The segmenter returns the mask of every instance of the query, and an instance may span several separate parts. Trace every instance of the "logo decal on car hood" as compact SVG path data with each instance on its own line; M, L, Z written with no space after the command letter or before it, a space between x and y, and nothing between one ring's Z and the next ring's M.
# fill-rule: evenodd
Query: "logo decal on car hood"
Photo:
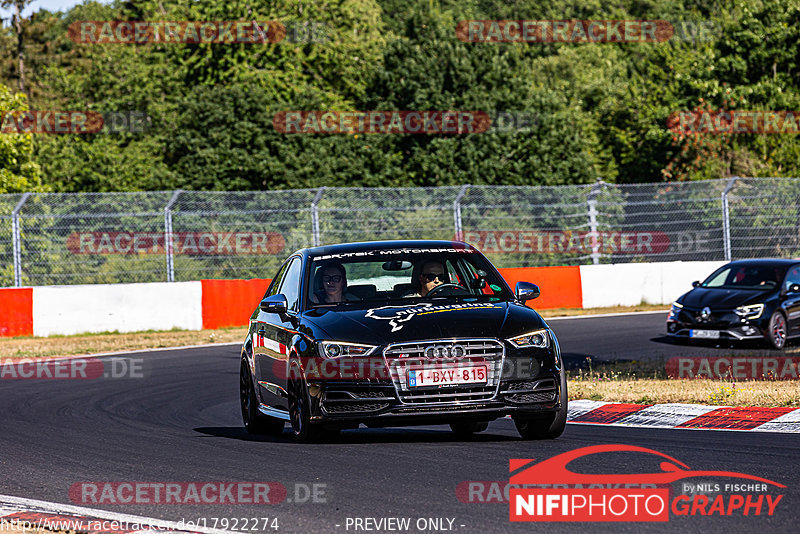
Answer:
M364 317L380 320L388 320L393 332L400 330L404 325L408 321L417 315L424 315L469 309L487 309L500 308L503 307L495 304L481 303L470 303L458 304L435 306L429 303L423 303L419 304L398 306L386 306L368 309Z

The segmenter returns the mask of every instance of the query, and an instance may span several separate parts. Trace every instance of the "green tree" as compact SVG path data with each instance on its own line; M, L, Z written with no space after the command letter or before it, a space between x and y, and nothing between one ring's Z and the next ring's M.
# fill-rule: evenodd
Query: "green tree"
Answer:
M33 0L0 0L0 7L7 8L13 6L14 10L12 18L12 25L16 34L16 56L18 68L18 84L20 92L26 93L24 54L24 38L22 12L26 6L30 4Z
M6 133L0 132L0 193L11 193L32 191L41 189L40 170L38 165L33 159L33 142L31 134ZM5 86L0 83L0 115L5 116L8 112L28 111L25 95L21 93L14 94Z
M390 42L385 55L383 68L376 73L370 85L364 107L369 109L408 110L477 110L492 113L499 111L531 114L537 119L529 130L457 136L408 135L394 137L395 151L402 154L403 166L395 170L393 183L401 182L410 185L447 185L460 183L526 185L593 182L597 176L605 174L603 161L595 153L597 138L592 128L584 127L590 118L555 90L537 85L534 81L538 74L525 47L500 45L464 43L455 38L457 21L470 17L459 10L446 9L426 0L416 2L409 18L396 26L405 28L405 33Z

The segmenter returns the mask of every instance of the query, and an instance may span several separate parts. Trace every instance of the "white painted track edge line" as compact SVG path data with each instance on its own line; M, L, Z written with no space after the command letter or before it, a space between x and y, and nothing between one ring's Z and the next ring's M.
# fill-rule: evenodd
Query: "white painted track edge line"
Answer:
M233 341L235 342L215 343L181 346L169 347L164 347L119 351L96 353L90 353L77 355L46 357L1 358L0 361L4 363L25 360L33 360L37 361L44 360L52 361L61 360L68 360L80 358L97 357L115 356L144 353L177 350L181 350L212 347L215 346L224 346L241 345L242 341Z
M546 321L572 319L587 319L592 318L615 317L632 315L653 314L661 314L669 312L669 308L666 308L662 310L632 312L625 312L601 314L565 316L560 316L547 318L543 316Z
M0 495L0 505L8 503L20 506L31 507L42 509L43 513L66 514L82 515L91 518L97 518L134 524L161 527L171 529L177 529L182 532L200 532L210 534L228 534L232 532L224 530L198 526L192 526L190 531L178 522L145 517L77 506L12 496Z

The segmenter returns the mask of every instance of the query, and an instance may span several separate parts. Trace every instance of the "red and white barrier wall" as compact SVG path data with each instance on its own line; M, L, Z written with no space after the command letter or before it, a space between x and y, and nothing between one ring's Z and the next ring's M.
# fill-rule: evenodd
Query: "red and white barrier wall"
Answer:
M269 279L250 280L206 280L189 282L63 286L0 289L0 336L42 336L113 331L126 332L179 329L194 330L246 325L251 314L267 289ZM704 278L725 262L671 262L667 263L631 263L627 264L499 269L512 288L519 280L538 284L542 295L532 304L535 309L573 308L589 308L646 303L667 305L683 293L691 289L691 282Z

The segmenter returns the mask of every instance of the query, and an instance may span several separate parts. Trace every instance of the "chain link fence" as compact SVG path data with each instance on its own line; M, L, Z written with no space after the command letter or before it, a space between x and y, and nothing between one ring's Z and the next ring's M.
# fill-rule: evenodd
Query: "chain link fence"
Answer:
M478 247L499 267L695 260L723 260L756 257L800 257L800 178L735 178L709 181L623 185L606 184L542 187L510 186L463 186L420 188L329 188L247 192L179 191L117 193L35 193L0 195L0 285L5 286L171 281L210 278L270 278L286 256L298 248L331 243L391 239L462 239Z

